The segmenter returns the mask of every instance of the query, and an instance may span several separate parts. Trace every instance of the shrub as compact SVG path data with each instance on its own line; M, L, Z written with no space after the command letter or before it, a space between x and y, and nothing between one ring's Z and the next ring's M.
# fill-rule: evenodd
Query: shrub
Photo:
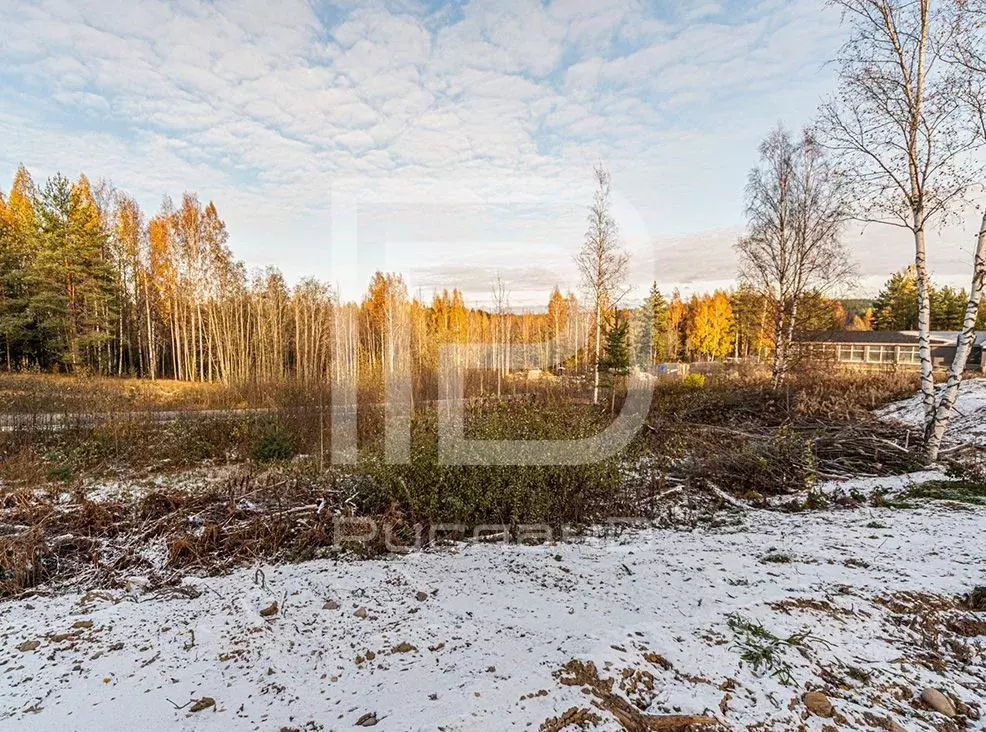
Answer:
M261 432L253 446L252 456L258 463L267 463L275 461L290 459L294 454L294 449L291 437L279 427L273 426Z
M624 479L618 456L596 464L567 466L549 465L450 465L439 462L436 414L417 414L412 424L412 452L409 464L386 463L375 451L364 452L358 468L363 477L360 511L369 516L395 510L412 521L426 523L459 523L472 528L484 524L513 525L521 523L546 524L556 528L636 512L624 494ZM591 410L549 411L526 405L498 405L468 416L466 430L470 439L546 439L581 436L599 431L594 421L598 416Z
M49 480L63 483L67 483L71 481L73 477L73 472L71 466L64 464L50 467L47 471L46 475Z
M705 375L698 373L690 373L683 379L683 386L690 388L700 388L704 387L706 383L706 379Z

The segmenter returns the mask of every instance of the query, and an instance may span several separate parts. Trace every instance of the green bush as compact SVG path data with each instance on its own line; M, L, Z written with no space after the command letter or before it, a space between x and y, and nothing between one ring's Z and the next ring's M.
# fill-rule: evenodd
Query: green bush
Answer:
M72 468L68 465L63 464L50 467L46 472L46 475L49 480L58 482L67 483L71 481L73 477L73 473Z
M294 448L292 439L287 433L275 425L261 432L253 446L252 456L258 463L267 463L282 460L287 460L294 456Z
M635 515L638 509L628 504L618 457L595 464L569 466L449 465L439 462L436 414L417 415L412 425L412 452L409 464L387 463L375 449L364 452L357 470L364 478L360 510L367 515L396 511L411 521L427 523L458 523L473 527L484 524L514 525L519 523L546 524L553 527L582 524L612 516ZM579 413L574 410L560 418L558 412L548 412L529 405L499 406L467 418L466 434L470 439L552 439L580 437L597 432L596 415L589 410Z

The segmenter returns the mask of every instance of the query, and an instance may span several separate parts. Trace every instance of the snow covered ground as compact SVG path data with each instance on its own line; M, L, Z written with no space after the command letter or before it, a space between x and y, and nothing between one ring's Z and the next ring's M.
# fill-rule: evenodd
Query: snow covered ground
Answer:
M916 700L927 686L973 706L986 696L985 636L986 616L956 609L950 599L986 583L986 508L926 506L917 510L855 509L788 514L748 511L721 526L690 531L644 530L550 546L459 545L376 561L321 561L185 580L187 592L151 597L136 590L38 597L0 603L0 728L24 730L346 730L371 725L380 730L531 730L577 706L600 715L599 730L623 729L563 667L574 659L594 663L601 679L615 679L612 691L650 714L707 714L733 729L817 730L836 723L840 729L984 729L972 718L957 727ZM830 720L808 714L801 697L808 689L824 690L836 709ZM774 662L756 669L741 655L768 646ZM943 633L937 620L968 631ZM975 706L958 710L975 717ZM757 622L770 634L757 636Z
M964 380L960 386L953 414L950 421L946 440L978 444L986 444L986 378L977 378ZM887 406L877 412L877 416L886 420L898 421L919 428L923 423L923 406L921 396L918 394L913 397ZM939 390L943 388L940 384Z

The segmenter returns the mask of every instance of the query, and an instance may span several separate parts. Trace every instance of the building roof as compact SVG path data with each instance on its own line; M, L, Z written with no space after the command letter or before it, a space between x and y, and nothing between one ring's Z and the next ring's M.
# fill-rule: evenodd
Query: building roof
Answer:
M821 343L833 343L884 345L917 345L919 340L917 331L814 331L795 334L795 340L800 342ZM959 335L959 331L934 331L930 334L932 345L936 346L949 345L954 345ZM981 347L986 341L986 331L977 331L974 344Z

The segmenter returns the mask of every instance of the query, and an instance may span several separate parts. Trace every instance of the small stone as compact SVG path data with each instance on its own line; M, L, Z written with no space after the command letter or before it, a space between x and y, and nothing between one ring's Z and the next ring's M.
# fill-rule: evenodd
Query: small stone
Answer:
M827 695L822 692L816 691L806 692L803 698L803 702L810 712L815 715L821 717L832 717L834 713L834 708Z
M928 706L935 711L947 717L953 717L957 714L954 704L941 691L929 687L924 689L921 694L921 700Z
M337 610L341 607L339 603L332 599L326 601L322 608L325 610Z
M425 602L428 598L428 594L422 591L418 591L415 597L418 602Z
M354 614L356 618L365 619L368 617L368 613L365 607L361 607L356 610Z
M365 727L375 726L378 722L377 716L375 712L370 712L361 716L356 722L356 726Z

